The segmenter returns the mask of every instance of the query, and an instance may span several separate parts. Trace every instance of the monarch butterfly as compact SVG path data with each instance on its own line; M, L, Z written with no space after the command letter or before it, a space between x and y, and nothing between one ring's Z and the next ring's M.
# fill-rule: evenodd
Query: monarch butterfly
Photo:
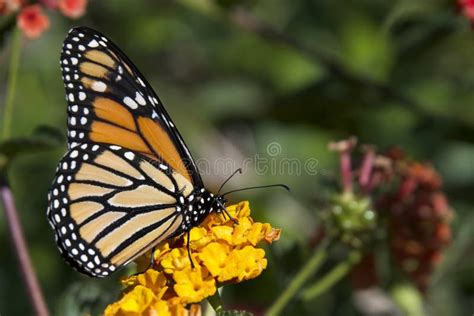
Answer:
M215 195L206 189L189 150L158 97L141 73L118 47L97 31L84 27L71 29L63 44L60 61L68 106L68 151L59 163L48 197L47 217L55 233L56 242L63 258L79 271L93 277L105 277L147 251L160 242L188 231L200 223L210 213L224 211L224 195Z
M48 197L47 218L55 233L56 242L62 255L76 270L93 277L104 277L148 251L160 242L186 232L203 221L212 212L226 212L224 195L247 189L277 186L287 187L283 185L252 187L230 191L224 194L218 194L230 177L223 183L215 195L206 189L190 152L158 97L141 73L121 50L102 34L89 28L80 27L71 29L63 44L60 61L68 106L68 151L59 163Z

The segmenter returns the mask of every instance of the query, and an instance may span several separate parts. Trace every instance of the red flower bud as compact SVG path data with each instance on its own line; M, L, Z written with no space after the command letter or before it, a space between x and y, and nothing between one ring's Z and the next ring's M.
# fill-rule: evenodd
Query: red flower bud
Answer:
M66 16L75 19L80 17L84 15L86 8L87 4L87 0L59 0L58 6L60 11Z

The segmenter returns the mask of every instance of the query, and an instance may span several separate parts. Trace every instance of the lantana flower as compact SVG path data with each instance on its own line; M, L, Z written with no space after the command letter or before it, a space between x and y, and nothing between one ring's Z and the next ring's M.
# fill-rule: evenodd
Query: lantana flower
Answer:
M199 226L192 229L189 233L167 241L158 245L153 253L153 268L147 268L151 259L151 252L137 259L138 271L147 270L142 273L128 277L122 280L122 284L126 287L120 300L108 306L105 311L104 315L197 315L200 311L200 305L196 304L216 293L217 289L225 284L236 283L255 278L260 275L267 266L264 249L257 247L262 241L270 244L279 238L281 230L273 228L270 224L255 222L250 216L250 210L248 201L226 207L228 212L237 223L222 214L213 213ZM189 260L187 248L188 238L193 264Z

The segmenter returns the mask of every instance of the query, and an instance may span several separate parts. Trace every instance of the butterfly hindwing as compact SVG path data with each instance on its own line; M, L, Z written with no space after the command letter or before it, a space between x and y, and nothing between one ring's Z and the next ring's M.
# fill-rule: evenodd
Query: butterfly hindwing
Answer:
M132 260L159 242L181 231L183 218L178 205L180 197L187 197L194 189L191 182L174 170L146 156L115 145L85 143L77 145L70 149L60 162L49 196L48 218L55 231L58 245L63 255L76 269L87 274L100 277L105 276Z
M61 55L61 68L66 90L66 97L68 104L68 141L70 149L79 143L104 143L118 145L165 163L191 181L195 186L202 186L202 181L189 151L178 131L155 93L146 80L120 49L103 35L89 28L73 28L65 39Z

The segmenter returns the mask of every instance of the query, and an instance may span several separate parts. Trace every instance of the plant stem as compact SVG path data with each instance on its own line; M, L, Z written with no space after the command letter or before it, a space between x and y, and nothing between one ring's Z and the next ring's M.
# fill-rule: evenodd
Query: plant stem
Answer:
M217 314L220 312L224 311L223 305L218 290L216 290L216 293L212 296L208 297L207 299L209 303Z
M21 48L21 33L18 28L15 28L12 34L11 45L10 63L9 68L8 81L8 85L6 93L6 97L4 106L3 121L2 138L3 140L7 139L10 135L14 100L19 67L20 62Z
M308 301L314 299L325 292L326 290L330 288L343 278L351 269L361 258L360 251L355 250L350 253L348 257L345 261L338 264L329 272L322 278L320 279L314 284L303 291L301 296L303 300Z
M41 316L45 316L49 315L45 301L30 259L23 233L18 216L13 195L10 188L7 183L6 179L0 172L0 199L3 205L11 237L20 267L30 300L35 312L35 315Z
M345 151L341 153L340 158L340 163L341 175L342 185L344 193L351 194L353 190L352 189L352 172L350 151Z
M297 293L301 289L304 284L318 269L324 262L328 254L328 250L329 242L327 238L320 243L320 245L318 248L307 262L303 267L292 280L289 285L266 312L265 315L270 316L275 316L279 315L290 301Z
M341 179L343 191L346 195L353 194L352 183L353 176L352 171L352 161L351 154L353 150L357 143L357 138L353 136L347 139L335 142L331 142L328 144L328 148L333 151L339 153L340 159L339 158Z
M360 174L359 179L359 183L364 193L364 194L368 194L370 191L371 181L371 177L374 165L375 155L375 150L374 150L373 146L368 145L364 147L365 153L363 160Z

